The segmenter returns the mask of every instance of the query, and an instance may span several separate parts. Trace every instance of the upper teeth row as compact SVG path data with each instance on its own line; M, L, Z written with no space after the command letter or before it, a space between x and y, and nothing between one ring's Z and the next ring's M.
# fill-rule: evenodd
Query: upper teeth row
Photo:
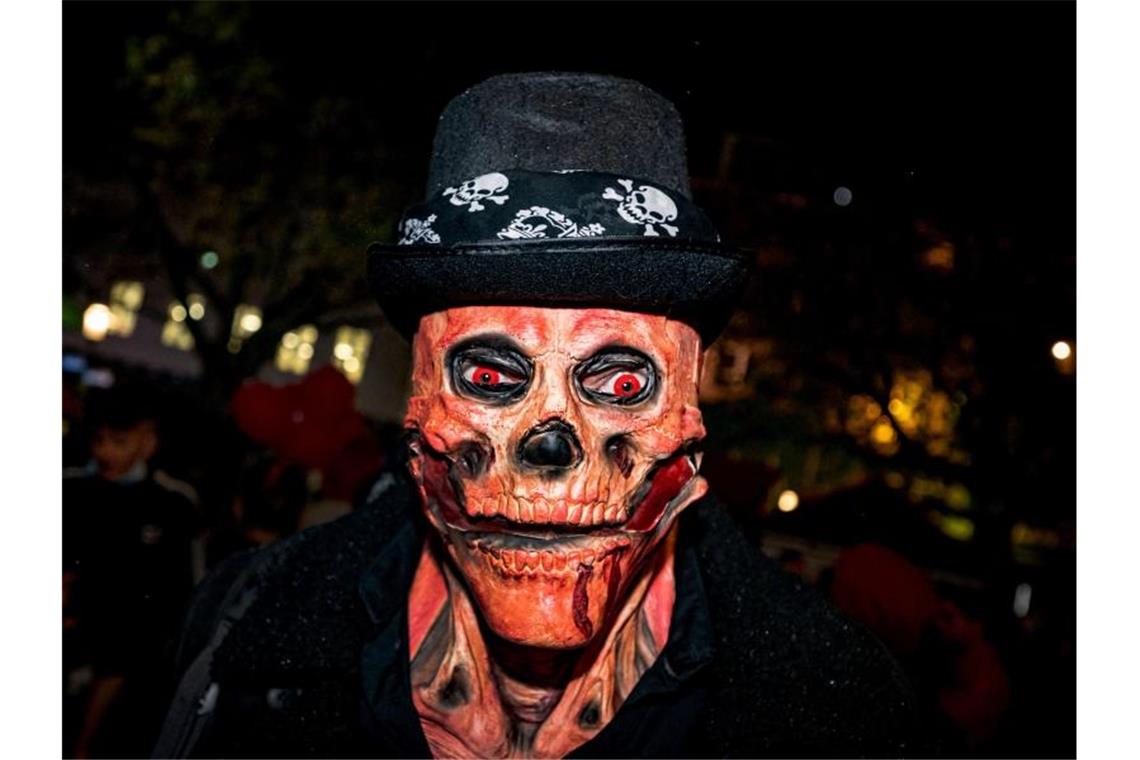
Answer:
M585 526L608 524L619 524L625 517L625 509L619 504L608 504L603 501L583 504L564 500L531 499L509 495L501 495L481 500L473 499L468 502L468 514L473 517L489 517L500 516L515 522L535 524L555 524Z

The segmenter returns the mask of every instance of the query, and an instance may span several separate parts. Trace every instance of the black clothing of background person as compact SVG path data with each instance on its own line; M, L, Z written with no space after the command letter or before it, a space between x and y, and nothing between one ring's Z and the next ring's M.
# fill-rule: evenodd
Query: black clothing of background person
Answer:
M64 662L90 664L94 677L123 676L125 686L92 750L100 754L114 756L142 756L148 752L162 719L162 703L168 699L173 682L172 649L192 586L191 544L194 524L194 507L185 496L158 483L149 472L136 482L112 482L94 474L63 479L64 574L72 579L69 615L75 620L75 635L68 638Z
M429 752L410 695L406 597L425 533L415 492L405 476L386 474L367 505L357 512L262 550L234 557L203 584L192 605L178 659L186 670L155 751L155 757L278 756L335 757L424 757ZM681 517L677 561L677 596L669 642L608 727L570 756L899 756L918 752L913 698L902 672L878 642L842 618L815 593L783 573L746 542L717 503L708 497L690 506Z

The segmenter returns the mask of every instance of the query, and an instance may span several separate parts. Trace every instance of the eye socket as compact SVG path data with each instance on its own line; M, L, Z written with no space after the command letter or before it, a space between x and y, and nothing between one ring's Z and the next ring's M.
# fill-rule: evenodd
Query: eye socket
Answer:
M578 386L583 395L591 400L608 404L623 405L637 404L650 398L656 390L656 369L652 361L639 351L627 348L604 349L580 365L575 374Z
M495 340L481 341L468 341L449 352L449 363L453 387L459 394L493 403L507 403L521 397L529 385L532 374L532 366L528 359L513 347L503 341Z

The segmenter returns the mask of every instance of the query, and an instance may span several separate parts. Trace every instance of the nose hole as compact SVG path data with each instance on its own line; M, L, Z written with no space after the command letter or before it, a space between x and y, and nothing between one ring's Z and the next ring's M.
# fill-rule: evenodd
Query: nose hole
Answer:
M476 478L482 475L487 469L493 456L490 450L477 443L468 443L461 446L456 453L455 466L466 478Z
M581 447L572 428L561 420L555 420L538 426L525 436L519 447L519 459L524 465L545 469L569 469L577 465L582 459Z
M628 478L632 472L633 464L631 449L629 442L625 435L618 434L607 440L605 447L606 454L620 471L624 477Z

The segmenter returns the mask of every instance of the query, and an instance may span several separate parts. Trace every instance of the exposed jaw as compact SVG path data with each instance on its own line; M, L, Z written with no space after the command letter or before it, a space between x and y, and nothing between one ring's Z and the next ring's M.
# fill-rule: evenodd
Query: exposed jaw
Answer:
M551 539L527 538L507 533L479 533L465 535L468 546L487 563L491 570L507 578L521 580L538 576L563 576L570 583L578 576L581 567L590 567L610 555L627 550L633 542L629 536L611 533L564 536Z
M561 648L578 646L590 640L618 603L625 587L671 526L677 514L704 492L705 483L697 474L697 458L687 446L653 464L617 507L600 510L601 521L571 523L567 506L565 522L551 521L548 510L544 520L535 519L524 509L508 514L485 515L487 510L468 507L463 489L471 476L463 460L437 452L420 439L412 442L412 469L420 483L429 519L443 536L450 555L474 593L491 629L506 640L535 646ZM605 520L607 512L625 518Z
M431 508L440 520L453 530L474 536L498 534L556 543L561 536L600 537L653 531L673 504L684 501L683 497L693 484L698 466L694 454L683 450L657 463L649 469L638 488L622 502L608 503L602 500L579 502L568 499L547 499L541 496L518 496L503 494L471 503L466 500L462 483L451 460L423 445L417 445L425 492Z

